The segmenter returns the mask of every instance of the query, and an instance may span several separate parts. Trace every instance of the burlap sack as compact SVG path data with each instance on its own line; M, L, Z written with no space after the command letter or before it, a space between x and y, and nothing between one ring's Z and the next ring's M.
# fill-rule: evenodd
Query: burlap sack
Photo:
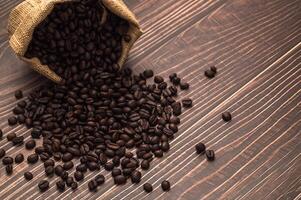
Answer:
M26 59L24 55L31 40L35 28L40 22L44 20L54 7L55 4L64 2L73 1L71 0L25 0L25 1L16 6L11 12L9 17L8 24L8 30L10 38L9 43L14 52L16 53L19 58L29 63L32 68L41 74L55 82L59 83L62 79L46 65L41 64L38 58ZM125 61L128 56L129 51L133 45L136 40L142 35L142 31L138 22L136 18L133 13L129 10L122 0L102 0L103 5L113 13L124 19L128 21L130 25L128 32L132 39L129 43L122 41L122 52L121 56L118 61L119 66L122 67Z

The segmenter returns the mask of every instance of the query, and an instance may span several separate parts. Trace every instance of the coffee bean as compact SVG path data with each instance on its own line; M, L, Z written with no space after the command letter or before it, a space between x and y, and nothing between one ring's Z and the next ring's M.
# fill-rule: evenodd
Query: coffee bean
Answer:
M172 80L172 83L175 85L179 85L181 81L182 80L178 77L174 77Z
M79 171L77 171L74 173L74 177L76 181L81 181L84 177L83 173Z
M147 160L143 160L141 163L141 168L144 170L148 170L150 166L149 162Z
M188 98L186 98L182 100L182 104L184 108L188 108L192 107L192 100Z
M2 147L0 150L0 159L4 157L6 153L6 152Z
M34 148L36 146L36 142L33 140L29 140L29 141L25 143L25 145L26 149L30 150Z
M153 191L153 188L151 184L150 183L146 183L143 185L143 189L148 193L149 193Z
M16 92L15 90L15 98L17 99L21 99L23 96L23 92L21 90L17 90Z
M88 162L87 164L90 171L100 170L100 169L99 165L95 162Z
M24 137L22 136L16 136L18 137L14 137L12 140L13 145L15 146L19 146L23 144L24 142Z
M182 113L181 108L182 110L181 105L179 102L175 102L172 104L173 114L177 116L178 116Z
M23 162L24 160L24 155L21 153L20 153L16 155L15 158L15 163L17 163L18 164Z
M143 74L145 78L149 78L153 76L154 74L153 70L147 69L143 72Z
M19 101L17 104L19 107L24 108L25 108L27 104L26 101L22 100L23 101Z
M107 171L111 171L114 167L114 164L111 162L107 162L104 166L104 167Z
M35 153L37 154L41 154L45 151L44 147L40 146L39 146L35 148Z
M9 118L8 119L8 123L11 127L12 126L17 124L17 118L13 116Z
M169 181L165 180L163 182L162 180L161 187L163 191L169 191L170 189L170 185Z
M231 121L232 117L230 113L231 112L225 112L223 113L222 114L222 119L226 122L227 122Z
M118 175L114 177L114 183L117 185L121 185L126 183L126 178L122 175Z
M39 182L38 186L41 192L44 192L49 189L49 182L47 180L43 180Z
M57 176L61 176L64 170L62 166L61 165L57 165L56 167L55 165L54 171Z
M5 156L2 160L3 165L9 165L13 164L13 158L8 156Z
M141 175L142 176L141 174L142 173L136 170L134 171L133 171L131 175L131 179L132 183L139 183L141 179Z
M71 153L67 152L68 153L63 154L62 159L63 162L67 162L72 160L73 159L73 155Z
M62 192L65 191L65 182L62 180L60 180L56 182L56 186L59 192L60 191Z
M63 180L67 180L69 176L69 173L66 171L62 171L61 175L60 176Z
M155 76L154 78L154 82L158 84L164 81L163 77L159 76Z
M24 174L24 178L27 180L32 180L33 178L33 174L30 172L25 172Z
M185 90L189 89L189 84L187 83L182 83L181 81L180 85L180 89L183 90Z
M27 157L27 162L31 164L32 164L36 163L39 159L38 155L36 154L32 154Z
M76 169L77 171L82 172L86 172L87 170L87 168L85 164L81 164L77 166Z
M217 68L215 66L211 66L210 69L212 72L217 73Z
M74 190L76 190L78 188L78 184L75 182L74 181L71 185L71 189Z
M200 142L201 143L196 144L195 147L197 154L204 154L206 149L205 145L204 144Z
M167 142L163 142L161 145L161 150L165 152L169 151L170 147L169 143Z
M16 106L13 110L13 112L15 115L24 114L25 110L24 112L24 109L18 106ZM24 121L25 121L25 120L24 119Z
M73 162L71 161L67 161L69 162L65 162L63 165L63 169L65 170L69 170L73 168L74 166Z
M169 121L171 123L176 124L180 124L180 118L175 116L172 116Z
M88 186L89 190L95 192L97 188L97 184L95 180L92 180L88 182Z
M44 162L44 166L46 169L49 165L50 166L54 167L55 163L54 160L50 159L48 159L48 160Z
M19 114L18 116L17 114L17 120L19 123L20 124L24 124L25 122L25 116L23 114Z
M213 161L215 158L215 154L213 150L206 150L206 156L208 161Z
M209 69L204 72L204 73L206 77L210 79L214 77L215 76L215 72L213 72L213 71Z
M112 176L114 177L120 175L121 175L121 170L117 168L114 168L112 171Z
M104 176L100 174L101 175L97 175L95 178L95 181L99 187L101 185L105 182L105 177Z
M6 174L9 175L11 175L13 172L13 167L10 163L9 165L6 165L5 170L6 170Z
M12 141L16 136L16 134L14 133L9 133L7 136L7 140L10 141Z
M131 36L129 35L124 35L124 37L123 37L125 41L126 42L130 42L131 40Z
M52 176L54 173L54 167L52 166L48 166L45 168L45 172L46 176Z
M66 185L69 187L71 187L71 186L74 181L73 177L67 177L66 181Z
M172 83L172 81L173 79L177 77L177 74L175 73L173 73L169 75L169 78Z
M37 139L39 139L41 135L42 134L40 129L34 128L33 129L31 132L31 134L32 138Z

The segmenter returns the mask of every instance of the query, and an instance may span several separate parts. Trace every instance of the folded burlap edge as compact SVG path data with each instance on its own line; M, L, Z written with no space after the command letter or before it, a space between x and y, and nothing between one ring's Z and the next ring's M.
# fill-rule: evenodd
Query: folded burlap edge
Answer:
M71 0L54 0L50 1L36 0L26 0L15 7L11 12L9 16L8 25L8 31L10 38L9 43L11 47L18 57L22 60L30 64L31 68L54 82L60 83L63 79L54 72L46 65L42 65L39 59L35 58L30 59L23 57L31 40L33 32L35 27L47 17L52 10L55 4L64 2L73 1ZM130 50L133 45L138 38L142 35L142 31L138 22L135 16L127 7L122 0L102 0L102 1L106 8L110 10L113 13L129 22L130 26L127 34L131 36L131 41L129 42L122 41L122 52L121 56L118 61L119 66L122 67L126 60L128 56Z

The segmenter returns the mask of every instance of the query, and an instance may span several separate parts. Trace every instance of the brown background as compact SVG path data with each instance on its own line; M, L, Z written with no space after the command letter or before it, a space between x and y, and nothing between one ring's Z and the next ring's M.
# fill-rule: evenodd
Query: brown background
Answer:
M182 93L183 97L190 96L194 101L194 107L182 115L182 123L177 137L172 141L170 152L163 158L154 161L150 170L143 173L142 182L138 185L127 184L119 187L114 186L109 174L101 170L108 180L95 194L88 192L87 183L96 173L88 173L84 181L76 192L69 190L59 194L54 187L42 194L38 190L36 184L44 177L43 168L41 163L28 167L26 162L14 167L14 176L6 177L2 163L0 167L0 199L97 199L185 199L189 200L202 199L301 199L301 193L301 54L301 0L143 0L129 0L125 1L137 16L145 32L132 51L127 65L139 72L146 68L151 68L166 78L172 72L176 72L191 84L190 91ZM5 136L12 131L29 139L31 133L23 127L7 127L7 120L16 101L13 96L14 90L21 89L26 93L46 80L16 58L9 47L6 26L9 11L21 1L18 0L0 0L0 126ZM208 147L216 151L216 161L209 163L204 158L195 154L194 145L202 140ZM31 153L19 147L14 149L4 138L0 144L12 157L22 150L25 154ZM204 70L214 64L219 70L217 77L211 80L206 79L203 74ZM160 183L167 178L172 184L172 190L166 194L161 191ZM233 121L226 124L221 119L221 113L227 109L233 114ZM153 183L154 190L150 195L143 192L141 185L146 182ZM33 171L35 178L29 184L23 179L23 172L27 170ZM51 186L54 186L55 180L51 180Z

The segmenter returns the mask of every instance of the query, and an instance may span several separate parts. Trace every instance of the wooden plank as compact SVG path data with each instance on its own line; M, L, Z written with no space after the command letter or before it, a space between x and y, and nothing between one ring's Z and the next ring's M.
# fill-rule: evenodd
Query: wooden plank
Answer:
M140 20L145 33L135 46L127 64L137 71L141 71L146 68L153 68L158 73L166 77L170 72L176 72L191 84L191 90L180 95L193 97L195 106L188 112L184 112L178 136L172 141L171 150L164 158L155 160L150 170L144 173L142 182L137 185L114 186L110 174L105 171L89 173L76 192L69 190L59 194L54 187L44 194L39 193L36 186L38 180L44 177L43 170L40 163L29 168L25 162L15 168L15 176L0 176L0 199L141 199L145 198L154 199L238 199L242 198L249 199L259 198L274 199L280 197L284 199L292 199L300 194L301 189L300 176L300 132L300 89L301 75L300 66L301 2L297 0L286 1L282 0L238 0L234 1L198 0L158 0L142 1L136 0L126 2L134 11ZM3 71L0 75L0 126L7 135L11 130L24 135L27 141L31 134L22 127L7 128L6 121L15 103L13 95L14 90L21 88L27 93L33 88L45 81L16 58L8 47L6 28L8 13L18 1L0 0L0 66ZM199 141L203 141L217 152L217 160L212 163L207 163L203 157L197 157L194 153L193 146ZM96 193L89 193L86 183L99 173L105 174L108 180L104 186ZM203 71L211 65L216 65L219 71L218 76L210 81L203 77ZM230 124L224 124L219 117L224 110L232 111L234 118ZM159 187L160 182L168 178L172 184L172 191L164 194ZM142 190L141 185L147 181L154 184L155 191L148 196ZM0 146L6 148L11 156L23 150L13 148L3 139ZM30 169L35 175L35 179L28 184L23 177L23 172ZM54 186L55 179L51 179L51 186ZM4 170L2 165L0 171Z

